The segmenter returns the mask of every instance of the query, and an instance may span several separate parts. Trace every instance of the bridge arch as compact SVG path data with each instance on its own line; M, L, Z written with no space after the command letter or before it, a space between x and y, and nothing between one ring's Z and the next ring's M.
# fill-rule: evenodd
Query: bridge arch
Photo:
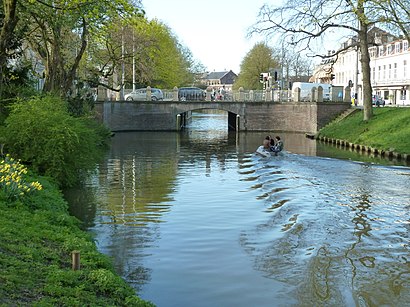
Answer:
M177 126L181 129L185 128L190 122L191 124L192 116L192 112L204 110L215 110L222 111L226 112L228 116L228 120L227 124L228 128L228 131L236 131L240 130L240 120L241 116L240 115L230 111L225 110L221 108L212 108L207 107L203 108L197 108L177 114Z

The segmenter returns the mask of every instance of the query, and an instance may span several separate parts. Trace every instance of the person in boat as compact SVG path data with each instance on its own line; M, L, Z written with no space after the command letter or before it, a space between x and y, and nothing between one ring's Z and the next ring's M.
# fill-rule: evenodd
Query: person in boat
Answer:
M274 145L272 146L271 144L270 149L270 150L276 154L282 151L284 146L283 142L279 136L276 136L274 140Z
M267 157L265 156L270 156L270 141L267 136L263 141L263 144L257 148L256 153L260 154L261 155Z

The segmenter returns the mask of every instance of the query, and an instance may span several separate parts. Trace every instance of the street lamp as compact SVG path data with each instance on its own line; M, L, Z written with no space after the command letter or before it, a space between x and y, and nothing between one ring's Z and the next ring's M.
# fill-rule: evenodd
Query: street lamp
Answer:
M286 38L289 36L291 36L292 43L291 41L290 45L294 45L295 43L293 42L294 38L293 34L291 32L283 37L282 44L282 52L281 69L281 80L280 82L281 86L281 90L285 89L284 88L284 67L285 55L285 51L284 46L286 42Z

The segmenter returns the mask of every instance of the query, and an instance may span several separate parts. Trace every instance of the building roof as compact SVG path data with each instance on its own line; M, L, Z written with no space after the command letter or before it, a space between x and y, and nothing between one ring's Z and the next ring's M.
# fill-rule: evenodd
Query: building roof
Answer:
M218 79L218 80L223 78L224 76L230 72L234 73L231 70L229 71L217 72L213 72L209 73L206 77L206 79L210 80L214 79Z

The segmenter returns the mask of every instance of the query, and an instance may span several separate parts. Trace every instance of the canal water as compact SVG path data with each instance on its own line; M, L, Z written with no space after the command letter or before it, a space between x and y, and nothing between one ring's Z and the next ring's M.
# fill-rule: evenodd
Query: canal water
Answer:
M265 159L253 154L267 133L227 133L226 113L209 113L195 113L191 127L183 132L131 132L114 134L111 151L83 187L65 192L73 214L79 217L94 236L100 251L112 258L118 273L133 287L139 296L159 306L406 306L410 301L410 264L409 241L410 219L410 168L404 165L392 165L391 161L381 160L334 148L311 140L300 134L281 133L286 152L282 155Z

